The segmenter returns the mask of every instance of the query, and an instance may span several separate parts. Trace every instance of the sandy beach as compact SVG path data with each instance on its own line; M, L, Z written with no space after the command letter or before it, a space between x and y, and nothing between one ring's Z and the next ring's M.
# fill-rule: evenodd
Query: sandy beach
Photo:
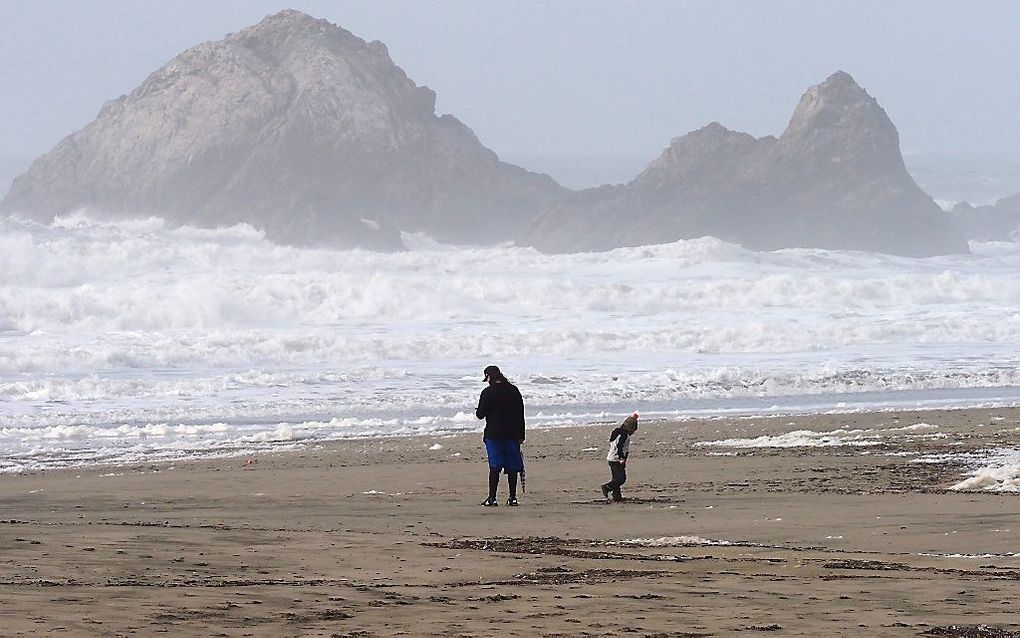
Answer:
M610 424L528 432L528 481L521 507L480 508L487 469L479 435L358 440L317 445L303 450L187 463L95 467L0 477L0 635L7 636L569 636L1020 636L1020 542L1020 493L948 490L965 477L964 452L1020 446L1018 408L644 422L633 442L625 503L606 504L597 487L609 477L604 457ZM794 443L801 429L828 434L810 447L760 447L747 441Z

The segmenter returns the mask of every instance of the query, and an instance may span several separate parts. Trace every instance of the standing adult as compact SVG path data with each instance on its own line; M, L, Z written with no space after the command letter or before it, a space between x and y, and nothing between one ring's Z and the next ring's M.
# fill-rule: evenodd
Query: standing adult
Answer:
M507 474L509 496L507 506L518 506L516 493L519 474L523 472L524 468L520 447L525 439L525 426L523 397L517 387L508 381L497 366L491 365L483 369L484 379L489 385L481 392L475 417L486 421L483 437L489 463L488 496L481 505L488 507L498 506L496 496L501 471Z

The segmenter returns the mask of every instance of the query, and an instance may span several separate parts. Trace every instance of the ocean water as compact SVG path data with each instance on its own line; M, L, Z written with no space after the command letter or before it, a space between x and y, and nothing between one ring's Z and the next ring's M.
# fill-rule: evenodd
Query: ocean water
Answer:
M45 225L0 218L0 472L112 462L143 462L291 447L329 439L481 431L473 412L485 365L498 364L525 394L530 427L614 421L636 409L651 419L712 415L1007 404L1020 403L1020 245L972 244L973 254L922 259L807 249L757 253L710 238L593 254L544 255L530 249L447 247L409 237L414 249L398 255L275 246L246 225L218 230L167 227L158 219L114 223L76 215Z
M914 153L906 152L904 158L907 168L918 185L937 201L944 209L950 209L958 203L964 201L976 206L993 205L1001 198L1020 193L1020 154L1010 153L965 154L943 153Z

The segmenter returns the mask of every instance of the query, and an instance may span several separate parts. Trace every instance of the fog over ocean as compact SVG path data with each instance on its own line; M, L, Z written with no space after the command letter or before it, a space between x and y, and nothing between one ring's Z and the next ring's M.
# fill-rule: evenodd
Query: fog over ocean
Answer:
M1016 404L1020 387L1020 245L972 244L973 254L920 259L818 249L757 253L708 238L594 254L544 255L530 249L443 247L421 237L407 238L414 249L401 255L274 246L248 226L221 229L167 228L159 219L105 223L78 213L46 225L0 219L0 471L90 463L168 459L292 446L334 438L481 431L473 412L485 364L498 363L526 396L530 427L611 421L637 408L648 418L914 407Z
M946 209L964 200L976 206L993 204L1000 198L1020 193L1020 154L1000 153L996 154L922 153L905 151L903 155L908 171L919 186ZM548 155L510 152L501 154L503 160L534 171L548 173L564 186L575 190L602 185L628 182L644 169L652 159L651 157L627 156L588 157L572 155Z
M1001 154L975 155L917 153L905 152L904 157L908 170L920 187L946 208L963 200L975 205L994 204L999 198L1020 193L1020 155ZM644 169L653 158L633 155L597 157L565 154L557 155L507 152L499 154L503 160L534 171L547 173L567 188L580 189L602 185L628 182ZM28 170L34 158L27 156L0 155L0 199L7 193L11 183L16 177Z

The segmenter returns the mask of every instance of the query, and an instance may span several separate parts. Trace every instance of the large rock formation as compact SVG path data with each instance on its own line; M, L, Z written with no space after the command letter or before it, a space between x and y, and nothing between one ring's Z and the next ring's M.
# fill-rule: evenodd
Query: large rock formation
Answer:
M866 250L914 256L968 251L966 241L942 210L911 179L901 157L897 131L880 105L845 72L838 72L804 94L782 136L759 138L732 131L716 123L677 139L635 179L626 185L584 190L555 203L534 228L531 242L546 251L600 250L623 245L641 245L711 234L756 249L807 247Z
M415 85L390 59L382 42L366 42L334 24L288 9L225 39L190 48L150 76L130 94L107 103L93 122L64 140L14 182L0 209L46 220L82 206L115 215L160 215L174 222L213 227L248 221L278 241L386 248L399 247L398 231L424 231L439 239L453 242L513 240L562 189L551 178L500 162L465 125L450 115L435 116L433 90Z
M65 139L14 182L0 209L45 220L81 207L112 215L159 215L175 223L213 227L248 222L280 242L399 249L399 231L421 231L448 243L516 242L552 251L596 250L711 235L759 249L794 247L853 248L918 256L967 250L966 242L944 214L911 180L900 156L897 131L879 105L845 73L837 73L805 94L783 136L758 139L714 124L677 139L629 185L568 192L549 178L502 162L452 115L436 116L433 91L415 84L390 59L383 43L369 43L326 21L288 9L221 41L202 44L182 53L129 94L106 104L93 122Z

